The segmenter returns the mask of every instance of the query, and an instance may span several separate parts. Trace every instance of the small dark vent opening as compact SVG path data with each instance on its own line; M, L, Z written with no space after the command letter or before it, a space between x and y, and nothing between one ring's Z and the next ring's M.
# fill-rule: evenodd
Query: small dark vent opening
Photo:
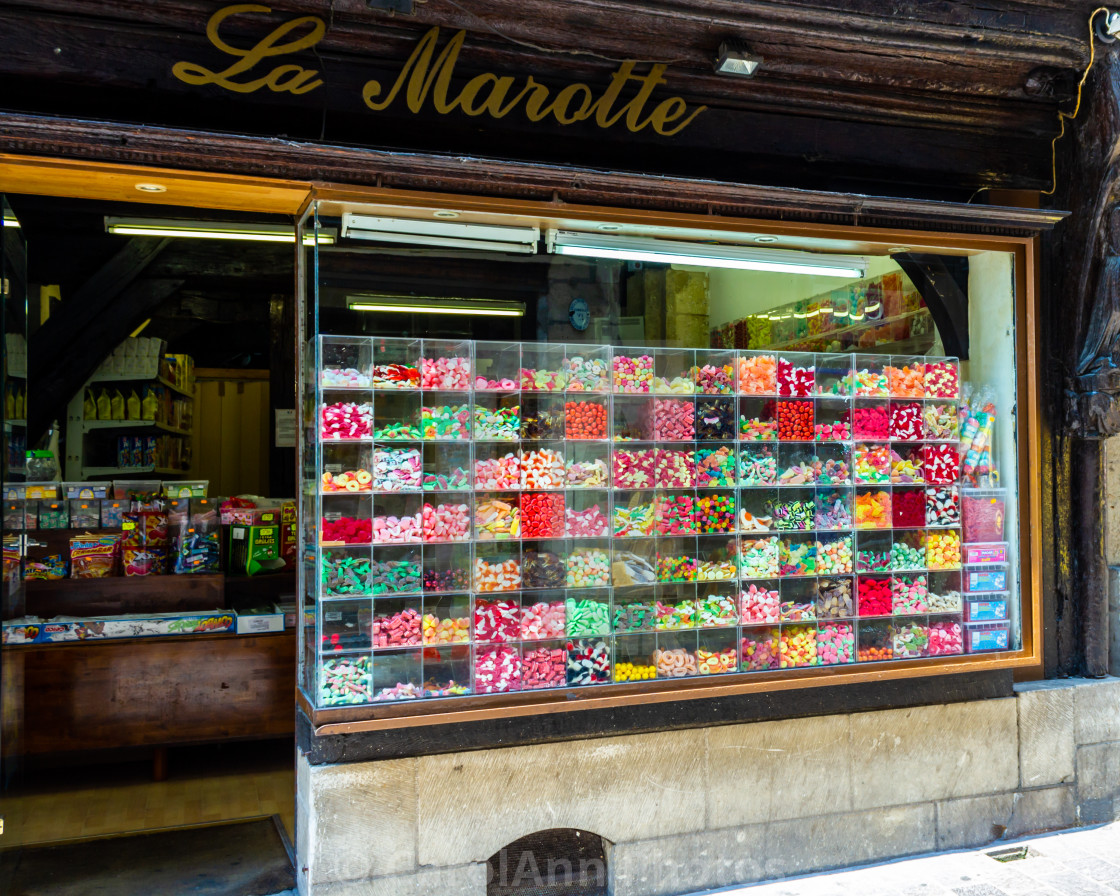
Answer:
M604 840L599 836L589 832L565 828L542 831L524 837L504 847L487 861L487 896L607 896L607 865Z

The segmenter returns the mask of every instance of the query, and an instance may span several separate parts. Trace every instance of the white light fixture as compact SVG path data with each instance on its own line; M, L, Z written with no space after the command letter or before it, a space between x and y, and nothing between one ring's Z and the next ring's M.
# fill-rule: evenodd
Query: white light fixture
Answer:
M744 44L735 40L726 40L720 44L714 66L716 73L725 74L747 78L753 77L763 60L759 57L752 55Z
M164 185L156 183L146 182L141 182L134 185L138 191L148 193L164 193L167 189Z
M664 264L680 264L697 266L853 278L865 277L868 266L867 258L850 256L831 256L798 251L754 249L750 247L674 241L649 238L616 236L549 230L546 238L549 249L554 254Z
M342 237L395 244L433 246L446 248L524 254L535 254L541 231L536 227L519 227L394 218L344 213L342 219Z
M3 225L5 228L20 229L20 224L17 218L9 213L3 213Z
M259 224L160 219L105 217L106 232L118 235L191 238L262 242L295 243L295 230L292 226L281 224ZM336 231L332 229L320 229L318 239L319 245L332 245L336 240ZM315 233L304 233L303 245L312 246L316 244Z
M445 298L369 295L347 296L348 308L353 311L477 316L520 317L525 313L525 303L458 298Z

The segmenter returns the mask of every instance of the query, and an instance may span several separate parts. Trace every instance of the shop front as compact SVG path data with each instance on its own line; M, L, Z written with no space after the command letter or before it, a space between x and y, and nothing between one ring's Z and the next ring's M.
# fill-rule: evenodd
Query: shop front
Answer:
M171 218L231 227L260 221L284 230L295 279L271 385L280 394L265 411L295 410L294 477L272 491L298 497L295 591L296 880L302 892L516 893L544 885L618 894L671 893L952 846L1108 814L1060 757L1120 736L1062 742L1056 764L1034 759L1018 683L1081 668L1093 639L1055 639L1070 621L1053 585L1068 574L1071 517L1054 505L1066 476L1048 367L1055 319L1044 249L1067 213L1028 207L1050 178L1049 142L1063 82L1025 102L1010 85L1036 69L969 56L956 90L983 83L952 115L933 89L906 96L899 83L933 83L916 62L886 61L874 89L857 89L842 66L812 75L807 48L786 48L752 10L726 14L753 47L708 32L690 3L671 21L642 7L633 36L606 27L619 10L542 11L543 35L497 8L475 15L438 3L391 12L310 4L143 9L129 30L85 14L53 9L4 65L0 187L16 209L31 195L129 204L134 225L156 232ZM1047 12L1055 71L1085 67L1084 14ZM931 29L964 38L956 24L913 16L904 40L937 56ZM1015 142L979 123L1015 116L1033 136ZM5 700L31 662L5 647ZM834 15L888 39L885 21L856 12ZM3 13L25 38L38 3ZM757 81L712 71L712 59L729 70L762 62ZM58 44L61 69L41 77L46 45ZM267 663L251 673L257 689L282 675ZM136 323L123 314L105 340L125 339ZM279 424L265 451L278 470ZM981 187L992 203L966 202Z

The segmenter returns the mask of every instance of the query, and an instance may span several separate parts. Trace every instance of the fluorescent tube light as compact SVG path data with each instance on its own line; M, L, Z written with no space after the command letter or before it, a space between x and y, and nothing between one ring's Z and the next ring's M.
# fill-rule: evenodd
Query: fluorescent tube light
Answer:
M295 227L282 224L245 224L183 220L105 217L106 232L118 235L172 237L262 242L295 243ZM319 245L330 245L335 243L337 235L334 229L319 229L318 240ZM316 244L315 233L304 233L303 245L312 246Z
M444 220L435 221L394 218L344 213L342 219L342 237L386 243L524 254L535 254L540 236L540 228L461 223Z
M3 225L5 228L20 229L20 224L17 218L12 215L5 213L3 216Z
M865 257L832 256L789 250L766 250L749 247L574 232L570 231L548 231L547 238L548 247L554 254L665 264L683 264L697 266L841 277L851 279L865 277L869 262Z
M457 298L442 298L368 295L370 296L350 296L347 300L349 309L354 311L462 315L510 317L522 317L525 312L525 303Z

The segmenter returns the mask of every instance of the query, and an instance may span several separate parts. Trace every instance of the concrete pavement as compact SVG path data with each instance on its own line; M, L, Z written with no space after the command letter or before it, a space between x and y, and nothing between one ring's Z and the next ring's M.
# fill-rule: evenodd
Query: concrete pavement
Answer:
M940 853L816 875L702 892L724 896L1116 896L1120 891L1120 822L997 843L979 850ZM1026 856L1001 863L991 854Z

